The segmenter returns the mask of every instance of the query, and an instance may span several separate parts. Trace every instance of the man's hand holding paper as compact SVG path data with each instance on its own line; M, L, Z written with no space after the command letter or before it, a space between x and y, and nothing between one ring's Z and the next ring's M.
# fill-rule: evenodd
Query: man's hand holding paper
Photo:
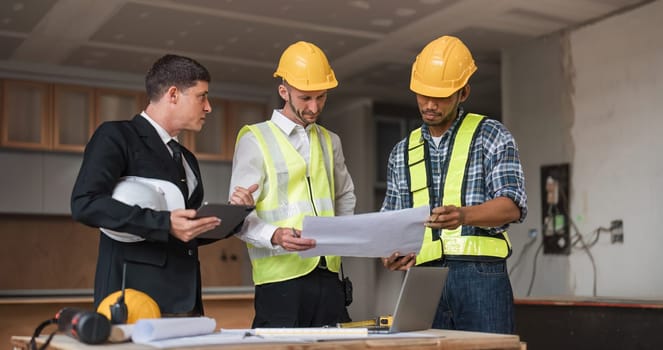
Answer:
M288 251L301 251L310 249L314 247L316 243L315 240L308 238L301 238L301 231L297 230L293 228L286 228L278 227L275 231L271 239L272 244L280 246L284 249Z
M421 207L385 212L362 214L350 216L322 217L305 217L303 223L303 229L301 233L303 237L314 239L316 243L314 248L299 252L300 256L307 257L329 255L363 257L383 257L390 256L395 252L399 252L404 255L412 253L418 254L423 241L424 223L430 215L430 209L427 205Z

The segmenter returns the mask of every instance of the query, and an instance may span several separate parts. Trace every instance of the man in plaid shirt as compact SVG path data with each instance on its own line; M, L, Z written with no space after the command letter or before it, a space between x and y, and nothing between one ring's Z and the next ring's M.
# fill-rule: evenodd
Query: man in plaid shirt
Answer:
M457 37L443 36L429 43L417 57L412 69L411 89L415 94L422 117L423 125L394 147L389 157L387 178L388 188L381 211L430 205L432 209L424 229L424 242L420 255L395 253L383 259L383 263L389 270L406 270L413 265L449 267L449 274L432 328L501 333L514 333L513 295L505 260L512 252L506 230L510 223L523 221L527 213L524 177L515 140L508 130L500 122L475 114L465 113L461 105L470 95L469 77L477 70L469 50Z

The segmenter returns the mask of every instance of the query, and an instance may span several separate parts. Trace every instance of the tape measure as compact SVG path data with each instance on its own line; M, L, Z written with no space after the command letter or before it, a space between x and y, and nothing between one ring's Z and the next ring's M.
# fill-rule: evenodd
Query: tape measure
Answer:
M338 323L337 326L341 328L349 328L372 327L390 327L393 321L393 317L390 315L386 316L380 316L374 319L341 323Z

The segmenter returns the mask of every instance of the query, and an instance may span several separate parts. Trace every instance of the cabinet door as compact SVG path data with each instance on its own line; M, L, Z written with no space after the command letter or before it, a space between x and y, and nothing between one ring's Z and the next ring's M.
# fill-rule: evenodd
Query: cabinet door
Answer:
M210 99L210 103L213 111L206 116L205 123L201 131L196 133L188 133L190 136L190 144L192 149L196 154L199 159L208 160L230 160L231 150L229 153L227 142L227 126L228 122L227 117L227 102L220 99Z
M95 127L106 121L121 120L129 120L142 111L144 97L138 92L103 89L97 89L95 95Z
M50 133L50 119L49 115L50 107L50 90L48 84L36 82L5 80L3 84L2 103L2 133L0 141L3 146L36 149L49 149L51 144Z
M227 146L230 152L229 159L232 159L232 153L234 153L234 147L239 130L245 125L253 124L265 121L272 115L267 112L266 104L256 102L238 101L229 102L228 108L229 118L227 134L229 135L227 142Z
M93 131L93 100L94 92L93 88L63 85L57 85L54 87L53 130L53 149L57 150L82 151Z

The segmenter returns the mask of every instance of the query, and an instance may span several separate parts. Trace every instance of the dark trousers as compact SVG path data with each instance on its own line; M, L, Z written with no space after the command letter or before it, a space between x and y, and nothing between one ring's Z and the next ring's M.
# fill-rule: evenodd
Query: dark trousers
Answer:
M317 268L307 275L290 280L255 286L255 316L252 327L256 328L269 327L310 327L333 326L341 322L349 322L350 318L345 305L345 297L343 287L337 273L332 272L325 269Z

